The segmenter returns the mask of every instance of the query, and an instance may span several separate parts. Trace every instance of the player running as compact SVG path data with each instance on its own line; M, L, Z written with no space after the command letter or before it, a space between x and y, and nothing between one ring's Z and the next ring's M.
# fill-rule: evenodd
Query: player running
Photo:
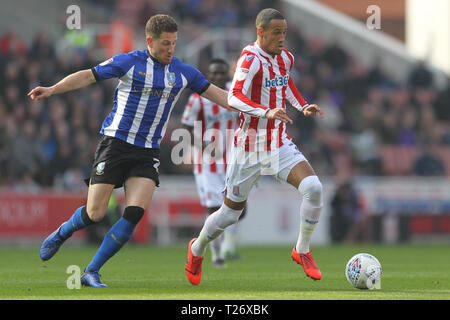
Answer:
M51 87L36 87L27 94L35 101L86 86L95 82L111 78L120 78L115 91L112 110L103 123L100 132L103 135L96 151L88 187L87 203L76 210L70 218L44 240L40 250L40 258L45 261L53 257L63 243L75 232L101 220L105 214L110 197L114 188L124 186L125 194L125 207L123 215L106 234L102 243L89 265L85 269L81 279L83 285L94 287L107 287L100 280L99 269L130 239L137 224L150 204L155 187L159 185L159 153L160 143L165 133L170 115L183 89L188 88L223 107L227 107L227 92L211 84L207 80L198 70L174 57L178 26L175 20L167 15L158 14L153 16L147 21L145 29L147 49L117 55L91 69L83 70L70 75ZM286 116L282 114L268 114L274 118L282 119Z
M224 194L227 160L227 153L233 140L233 134L238 122L238 113L225 109L195 93L190 96L184 111L181 121L184 126L190 130L199 143L193 143L193 171L201 204L207 208L208 214L211 214L219 209L223 201ZM210 245L212 262L215 267L225 267L225 259L236 258L237 224L234 224L225 230L224 234L211 241ZM229 82L229 65L224 59L213 59L209 63L207 77L210 82L222 89L226 89ZM212 143L214 152L204 152ZM196 148L197 144L206 148Z
M257 41L245 47L237 63L236 69L228 97L229 105L241 111L240 118L240 127L236 130L232 158L227 169L226 188L226 195L222 206L207 218L198 237L191 240L188 245L188 256L185 270L188 280L195 285L200 284L202 263L207 244L219 236L225 228L237 222L245 206L249 192L263 174L273 175L279 180L287 182L299 190L302 197L300 209L301 220L298 240L291 253L292 259L302 266L307 276L315 280L321 279L321 273L313 259L309 245L314 230L318 222L322 207L322 185L309 163L287 135L285 122L293 123L289 117L277 120L259 118L248 114L250 110L270 114L286 108L286 99L295 108L306 116L323 116L322 110L316 105L307 103L296 88L290 74L294 64L294 56L283 47L287 30L286 20L278 10L268 8L261 11L256 17Z

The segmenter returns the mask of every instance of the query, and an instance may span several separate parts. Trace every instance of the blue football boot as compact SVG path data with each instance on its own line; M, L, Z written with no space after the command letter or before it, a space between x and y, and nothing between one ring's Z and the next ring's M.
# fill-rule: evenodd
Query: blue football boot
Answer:
M58 229L49 235L43 242L40 249L40 256L43 261L46 261L53 257L59 249L66 239L62 238L59 234L60 229L62 225L58 228Z
M88 272L85 271L82 276L81 279L81 283L82 285L96 288L106 288L107 286L100 281L100 276L101 276L98 271L94 271Z

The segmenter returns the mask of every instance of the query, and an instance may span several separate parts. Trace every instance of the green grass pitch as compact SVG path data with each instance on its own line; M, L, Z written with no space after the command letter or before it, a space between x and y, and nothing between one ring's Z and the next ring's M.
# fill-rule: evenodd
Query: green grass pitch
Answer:
M372 245L315 247L313 254L323 274L322 280L314 281L306 277L302 269L290 259L290 247L241 247L242 260L228 261L227 269L214 269L208 251L203 267L203 277L200 286L191 286L184 274L184 265L186 257L186 246L160 247L128 244L101 269L102 281L110 287L103 289L82 287L78 289L68 289L66 283L70 274L66 273L67 266L76 265L83 269L89 262L98 247L91 246L75 246L66 243L52 260L43 263L39 258L39 248L0 247L0 300L53 300L57 299L70 300L114 299L127 300L307 300L450 300L450 250L448 245L404 245L382 246ZM358 290L350 286L345 277L344 270L346 263L350 257L359 252L367 252L376 256L381 262L383 269L381 290Z

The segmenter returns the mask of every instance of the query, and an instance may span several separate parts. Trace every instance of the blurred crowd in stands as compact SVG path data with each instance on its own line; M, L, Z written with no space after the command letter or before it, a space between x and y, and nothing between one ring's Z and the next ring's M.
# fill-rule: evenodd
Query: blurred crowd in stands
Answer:
M317 38L305 39L300 30L290 27L286 47L296 56L296 65L292 75L300 91L308 101L318 104L325 112L325 117L319 119L305 118L292 108L288 112L295 117L294 125L288 126L288 132L314 166L319 176L338 175L449 175L446 153L436 152L450 147L450 81L447 88L438 90L434 83L433 74L428 71L424 63L419 63L412 69L407 83L397 83L377 63L370 69L363 67L355 56L341 48L338 43L326 43ZM111 110L113 93L118 80L104 81L79 90L33 103L27 96L29 90L37 85L50 86L72 72L92 67L101 62L88 51L79 49L70 59L57 53L54 40L43 32L38 32L31 43L25 43L13 30L0 34L0 190L32 191L47 188L76 191L85 190L83 178L87 177L98 139L102 121ZM253 22L257 12L264 7L278 7L277 1L246 1L245 9L236 1L222 5L223 1L175 0L158 3L158 8L150 6L148 1L132 0L142 6L127 6L119 0L111 7L111 1L101 1L96 4L109 6L112 15L120 18L126 7L134 12L125 15L132 28L143 28L148 17L157 12L168 12L175 17L180 25L193 21L205 29L229 26L254 28ZM178 127L184 102L181 98L175 109L161 151L161 174L192 174L189 166L173 166L170 160L171 147L175 142L170 141L171 130ZM403 171L390 170L387 152L393 153L393 160L399 160L398 148L412 151L409 166Z

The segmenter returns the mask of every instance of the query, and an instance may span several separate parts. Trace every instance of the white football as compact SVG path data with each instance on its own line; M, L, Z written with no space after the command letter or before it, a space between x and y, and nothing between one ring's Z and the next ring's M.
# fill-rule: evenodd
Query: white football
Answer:
M358 253L351 258L348 262L345 269L345 274L347 279L353 287L360 289L381 289L381 282L382 268L380 263L377 258L370 254L366 253Z

